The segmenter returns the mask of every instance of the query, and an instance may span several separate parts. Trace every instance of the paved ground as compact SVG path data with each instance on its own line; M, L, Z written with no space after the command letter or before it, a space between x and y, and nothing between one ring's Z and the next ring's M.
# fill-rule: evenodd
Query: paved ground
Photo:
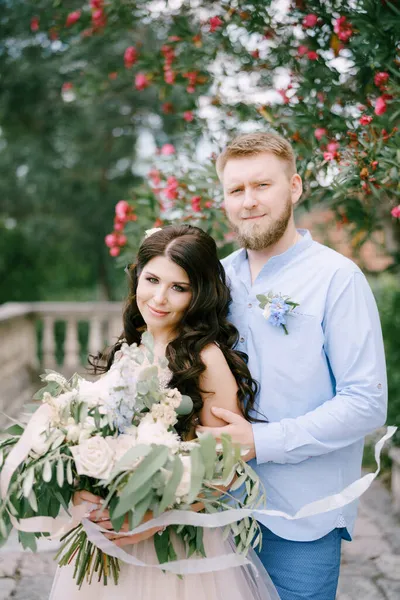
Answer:
M337 600L400 600L400 520L394 516L389 495L380 482L375 482L362 500L353 543L343 542L342 569ZM29 551L21 552L14 537L0 551L0 600L47 600L55 568L54 559L55 545L49 547L49 542L42 541L39 554L33 554Z

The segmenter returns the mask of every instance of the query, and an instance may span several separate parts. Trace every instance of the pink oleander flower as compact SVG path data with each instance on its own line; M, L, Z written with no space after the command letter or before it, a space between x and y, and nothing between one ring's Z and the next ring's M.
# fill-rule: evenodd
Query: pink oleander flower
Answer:
M304 45L300 45L298 48L298 54L299 56L303 56L308 53L309 50L307 46Z
M183 118L186 122L190 122L194 120L194 115L192 111L185 111L183 114Z
M73 89L73 84L70 82L65 82L62 86L62 93L66 92Z
M375 114L379 116L385 113L387 109L385 98L381 96L376 101L375 108L374 110Z
M324 128L316 128L314 132L314 136L319 142L322 138L323 137L327 135L327 130Z
M211 33L215 31L223 25L223 20L218 16L214 16L209 19L210 31Z
M126 219L127 216L131 209L131 208L128 202L124 200L121 200L116 204L115 209L115 213L118 219Z
M65 25L67 27L71 26L77 22L80 18L81 16L81 12L80 10L76 10L76 11L71 12L67 17Z
M109 254L113 257L115 257L119 255L120 253L120 248L117 246L115 246L110 249Z
M117 239L117 237L115 233L113 233L105 236L105 243L107 246L107 247L111 248L116 245Z
M309 14L305 16L302 22L303 27L308 28L314 28L318 21L318 16L314 14Z
M175 72L171 70L167 70L164 74L164 81L168 84L172 85L175 81Z
M307 54L307 58L308 56L309 60L318 60L319 57L316 51L308 51Z
M127 236L125 235L119 235L117 239L117 244L121 247L125 245L126 245L127 241Z
M399 205L391 210L391 215L396 218L399 218L400 220L400 205Z
M165 155L166 156L170 155L175 154L176 151L174 146L171 144L168 143L163 145L160 151L161 155Z
M39 17L35 16L36 17L32 17L30 24L30 28L32 32L35 32L39 30L39 26L40 20L39 22Z
M196 212L201 212L201 197L199 196L193 196L191 199L191 206L193 211Z
M389 78L389 73L385 72L379 72L375 74L374 78L374 82L377 87L379 87L387 83L387 82Z
M331 161L335 160L336 156L336 153L330 151L326 151L323 153L323 157L325 161Z
M372 116L364 115L359 119L359 123L364 126L369 124L372 122L373 118Z
M135 86L137 90L141 91L148 87L150 84L149 76L143 73L138 73L135 78Z
M99 8L92 13L92 23L95 29L98 29L106 26L107 20L106 14L104 13L103 8Z
M339 148L340 144L336 141L332 141L327 144L327 151L335 154Z
M347 21L347 19L344 15L335 20L334 25L334 31L340 40L344 42L347 42L353 34L353 31L351 23Z
M90 6L92 10L97 10L102 8L103 6L104 0L91 0L90 2Z
M134 46L130 46L126 48L124 55L124 63L126 68L130 68L136 63L138 55L136 48Z
M149 179L152 181L153 185L158 186L160 183L161 182L160 171L156 169L151 169L148 174Z
M114 227L115 231L120 232L118 231L123 231L123 230L125 226L125 220L114 220Z

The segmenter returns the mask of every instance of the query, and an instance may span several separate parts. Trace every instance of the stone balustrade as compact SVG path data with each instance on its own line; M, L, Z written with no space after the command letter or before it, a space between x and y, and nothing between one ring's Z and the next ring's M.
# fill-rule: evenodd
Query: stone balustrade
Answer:
M95 354L116 341L122 330L122 304L118 302L40 302L36 303L7 303L0 307L0 425L5 423L4 413L10 416L17 415L23 404L31 398L32 394L40 385L39 374L46 368L55 369L68 377L77 371L85 376L88 354Z

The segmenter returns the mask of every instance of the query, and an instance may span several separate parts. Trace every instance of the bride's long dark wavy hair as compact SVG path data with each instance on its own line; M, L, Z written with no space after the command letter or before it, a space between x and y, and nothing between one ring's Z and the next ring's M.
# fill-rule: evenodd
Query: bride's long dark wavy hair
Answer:
M108 370L111 366L115 353L121 346L124 339L130 344L135 343L140 344L141 335L147 326L137 306L136 295L139 277L146 264L158 255L167 257L187 273L191 285L192 297L190 304L183 317L177 337L168 344L166 354L172 375L169 387L178 389L192 398L194 407L190 415L180 420L176 427L180 434L189 432L203 405L199 380L205 369L201 356L202 351L209 345L215 343L219 346L234 376L238 386L237 398L239 407L244 417L251 422L260 421L250 414L254 407L257 384L252 378L247 365L247 354L233 349L238 341L238 331L227 319L231 297L226 281L224 269L218 259L215 241L201 229L190 225L167 226L145 239L139 249L136 262L128 267L130 289L123 315L124 330L119 339L106 357L107 364L102 370ZM102 369L92 362L97 372Z

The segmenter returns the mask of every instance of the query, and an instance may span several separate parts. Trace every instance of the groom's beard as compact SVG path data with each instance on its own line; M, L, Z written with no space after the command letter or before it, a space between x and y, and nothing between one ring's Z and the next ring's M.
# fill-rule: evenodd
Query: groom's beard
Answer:
M275 221L269 222L262 230L262 225L257 223L247 223L243 220L239 225L230 221L233 231L236 233L239 244L244 248L255 251L260 251L276 243L281 239L285 232L291 217L293 208L290 196L288 196L281 214Z

